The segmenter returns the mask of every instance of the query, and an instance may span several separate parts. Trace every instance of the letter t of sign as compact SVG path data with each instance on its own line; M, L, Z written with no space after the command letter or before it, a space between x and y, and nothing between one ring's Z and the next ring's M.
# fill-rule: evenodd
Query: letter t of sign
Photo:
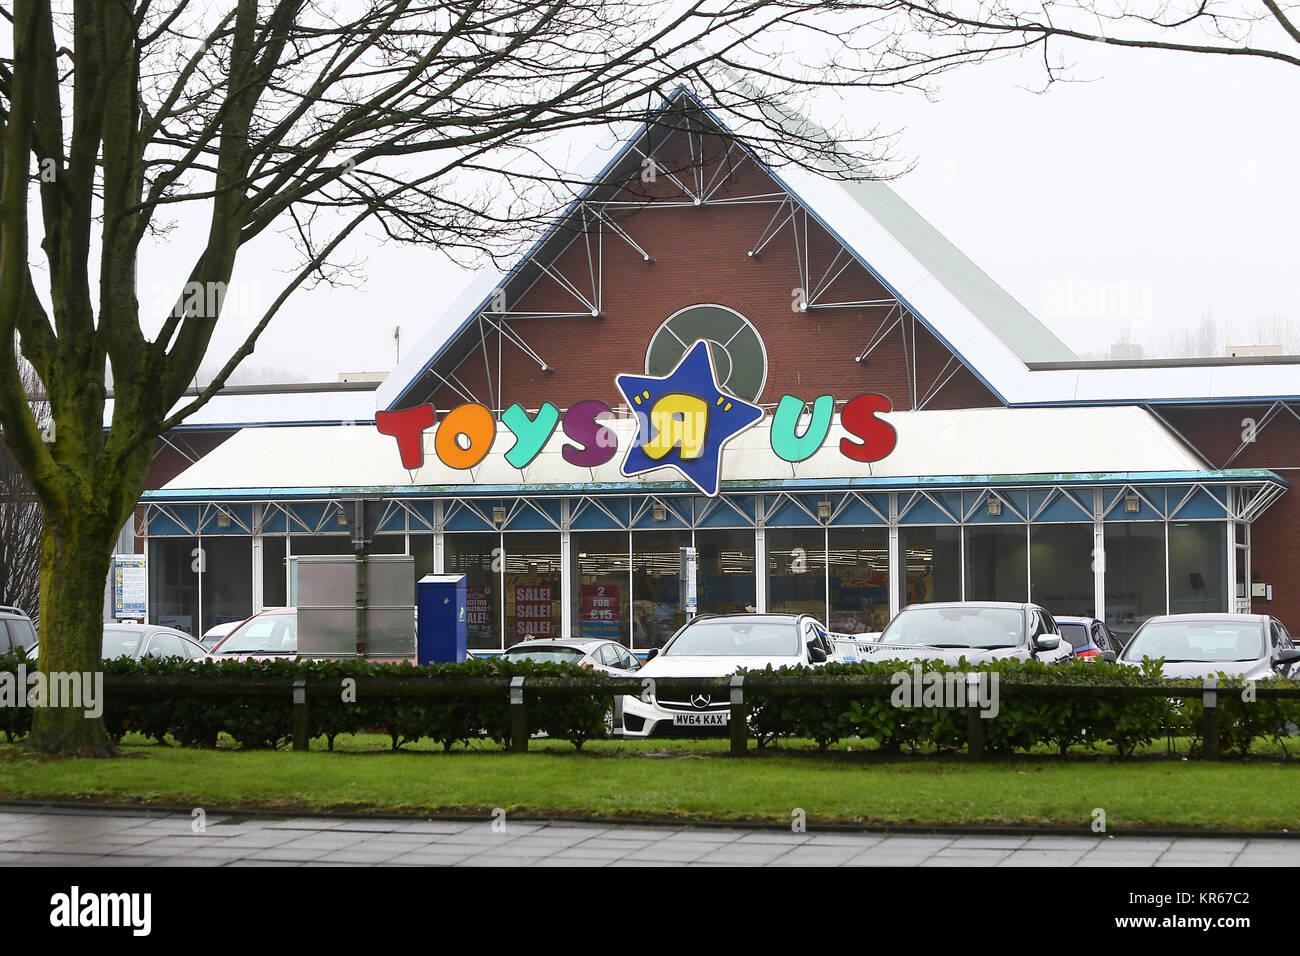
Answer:
M422 435L425 430L433 426L435 417L433 405L426 404L396 411L376 411L376 426L379 432L396 438L403 466L408 469L413 470L421 467L424 460Z

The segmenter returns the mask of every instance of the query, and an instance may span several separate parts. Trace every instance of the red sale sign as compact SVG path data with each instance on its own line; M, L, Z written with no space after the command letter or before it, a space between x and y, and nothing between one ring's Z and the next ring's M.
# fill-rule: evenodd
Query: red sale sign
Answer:
M515 587L515 630L517 636L553 637L552 606L552 587L543 585L523 585Z

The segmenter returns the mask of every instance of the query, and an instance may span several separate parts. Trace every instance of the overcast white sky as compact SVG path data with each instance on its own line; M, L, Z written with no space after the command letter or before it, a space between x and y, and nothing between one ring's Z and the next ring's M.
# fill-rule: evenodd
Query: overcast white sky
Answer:
M1300 323L1300 246L1295 225L1300 219L1300 125L1293 120L1300 93L1300 69L1236 58L1110 50L1090 46L1074 48L1075 76L1092 81L1056 85L1041 95L1023 88L1041 85L1041 73L1032 62L989 64L964 69L942 78L942 100L933 104L917 93L874 93L859 97L849 122L900 129L899 152L917 163L893 188L1079 353L1102 351L1127 331L1134 341L1158 347L1163 334L1210 311L1221 321L1249 323L1259 316L1284 315ZM282 368L294 380L333 381L340 371L389 370L397 363L392 330L400 325L404 355L469 279L467 274L432 252L365 241L365 285L355 290L324 289L296 294L268 329L246 366ZM279 286L271 255L255 254L242 260L235 278L249 280L254 300L267 300ZM209 356L227 356L246 328L229 308ZM142 270L142 300L151 277Z

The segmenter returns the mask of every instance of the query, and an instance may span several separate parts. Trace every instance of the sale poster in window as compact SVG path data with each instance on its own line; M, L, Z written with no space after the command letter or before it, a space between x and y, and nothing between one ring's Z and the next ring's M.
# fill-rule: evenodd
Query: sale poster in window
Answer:
M619 617L621 590L618 585L592 584L583 584L581 590L580 621L581 636L585 637L618 640L622 632Z
M490 601L492 588L487 586L468 586L466 594L467 628L470 635L490 635L492 626Z
M553 637L552 600L552 588L548 585L521 585L515 587L514 593L516 637L522 637L530 635L535 638Z

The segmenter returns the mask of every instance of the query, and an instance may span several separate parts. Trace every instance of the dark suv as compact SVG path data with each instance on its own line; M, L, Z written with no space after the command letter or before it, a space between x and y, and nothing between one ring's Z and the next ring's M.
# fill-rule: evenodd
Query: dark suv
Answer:
M37 635L30 617L19 608L0 605L0 653L6 653L12 650L21 650L26 654L30 648L37 643Z

